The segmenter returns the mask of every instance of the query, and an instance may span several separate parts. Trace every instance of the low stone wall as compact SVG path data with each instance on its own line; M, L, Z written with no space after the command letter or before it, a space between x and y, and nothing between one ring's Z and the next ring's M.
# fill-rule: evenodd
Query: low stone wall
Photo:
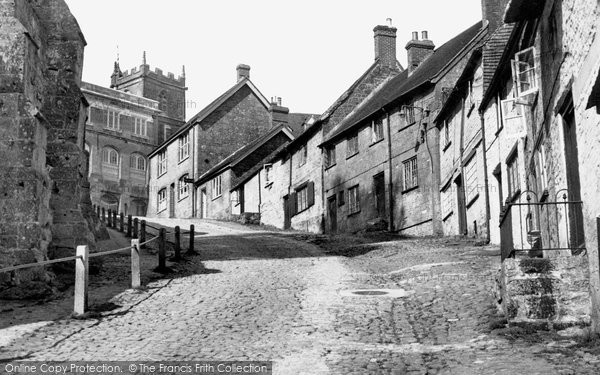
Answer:
M561 256L553 258L524 258L506 259L503 263L498 282L501 307L510 324L516 324L529 323L537 325L546 325L550 328L560 329L564 327L576 325L589 325L591 308L589 290L588 260L586 254L576 256Z

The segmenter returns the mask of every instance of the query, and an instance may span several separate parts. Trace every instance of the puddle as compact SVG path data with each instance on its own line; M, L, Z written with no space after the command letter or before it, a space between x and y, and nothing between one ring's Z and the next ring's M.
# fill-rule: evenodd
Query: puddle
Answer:
M352 297L377 297L400 298L405 297L410 295L414 293L414 291L408 291L401 289L358 289L354 290L346 290L338 292L341 296Z

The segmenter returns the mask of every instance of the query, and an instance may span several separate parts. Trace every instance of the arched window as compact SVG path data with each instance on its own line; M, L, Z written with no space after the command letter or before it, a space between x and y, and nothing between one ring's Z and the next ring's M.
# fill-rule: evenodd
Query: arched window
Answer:
M178 181L178 185L179 199L183 199L189 195L189 191L188 184L185 180L188 176L188 174L184 174L186 175L181 176L179 180Z
M130 155L130 169L140 171L145 171L146 169L146 161L144 156L140 154L134 153Z
M162 111L167 111L168 105L168 101L167 92L163 90L163 91L160 92L158 100L159 102L159 109Z
M103 148L102 157L102 163L117 166L119 165L119 154L117 150L111 147L105 147Z

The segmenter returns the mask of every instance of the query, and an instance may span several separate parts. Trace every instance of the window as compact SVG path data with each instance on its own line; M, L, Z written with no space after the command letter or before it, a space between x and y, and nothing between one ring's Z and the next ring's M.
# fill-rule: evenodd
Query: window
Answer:
M379 141L383 139L384 138L383 121L382 119L378 119L373 121L372 126L372 142L374 143Z
M404 168L404 190L406 191L418 187L418 178L417 157L412 158L403 162Z
M302 166L306 163L307 159L307 144L303 145L299 151L298 156L298 166Z
M134 134L145 137L147 136L147 121L141 118L135 118L134 130Z
M348 138L347 139L347 158L348 158L358 153L358 134L354 134L354 135Z
M526 135L525 125L524 118L524 114L523 105L518 103L517 99L507 99L501 101L501 110L503 126L507 129L513 137L521 137Z
M517 97L527 95L536 91L538 87L537 78L537 71L535 61L535 47L531 47L515 54L515 60L512 61L512 69L513 79L515 83Z
M343 206L345 203L345 192L343 190L338 193L338 206Z
M405 125L410 125L416 122L416 120L414 110L415 108L412 106L402 106L401 116L405 117L404 118Z
M189 188L188 184L185 180L188 176L188 174L184 174L186 175L181 176L178 181L178 195L180 200L188 196L189 194Z
M140 154L135 154L135 153L130 155L130 169L134 170L135 171L145 171L146 167L146 162L144 156Z
M465 183L465 196L467 205L471 203L478 195L477 177L477 168L476 155L473 155L469 161L464 165Z
M211 181L212 193L212 198L215 199L221 196L222 194L222 177L223 176L219 175Z
M348 206L349 214L353 214L359 212L360 210L359 184L355 186L348 189Z
M188 132L178 138L179 161L183 161L189 157L189 132Z
M166 151L167 150L163 151L157 155L158 161L158 176L160 176L166 173L167 169L167 156Z
M336 163L336 154L335 145L330 145L332 146L328 146L325 150L325 167L328 168L335 165Z
M267 186L273 183L273 169L272 164L265 164L264 166L264 170L265 186Z
M308 208L308 189L306 185L305 187L304 187L297 191L296 195L298 212L302 212Z
M234 206L238 206L240 203L240 190L235 190L231 192L231 198L230 198L233 205Z
M102 158L102 162L109 165L118 166L119 164L119 156L118 152L114 149L110 147L106 147L104 148L103 149Z
M508 196L510 200L514 199L516 194L520 191L520 186L518 168L518 156L517 152L514 152L507 161L507 171L508 179L507 177L508 187Z
M447 148L451 143L450 131L450 127L452 123L452 119L448 119L444 121L443 132L443 138L444 150L448 149Z
M108 112L108 118L107 123L106 125L108 129L116 130L120 130L120 127L118 119L119 119L117 112L110 110Z
M108 111L104 109L94 107L90 107L90 121L92 124L96 124L104 126L107 122L108 115Z
M305 210L314 205L314 182L310 181L296 188L295 195L295 214L299 213Z
M157 203L158 210L156 211L160 212L166 210L167 206L167 192L166 188L164 188L158 192Z
M449 182L441 193L441 200L442 216L443 220L447 219L453 212L453 192L451 188L449 188L453 185Z
M159 109L164 112L166 112L168 107L168 100L166 91L161 91L161 94L160 92L158 100L159 102Z

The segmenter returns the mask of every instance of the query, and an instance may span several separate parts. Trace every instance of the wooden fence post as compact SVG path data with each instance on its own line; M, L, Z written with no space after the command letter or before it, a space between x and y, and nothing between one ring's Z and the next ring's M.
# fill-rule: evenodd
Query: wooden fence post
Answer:
M80 257L76 259L75 276L74 303L74 313L79 316L86 313L88 301L88 281L89 265L88 261L89 251L87 244L81 246L77 246L76 255Z
M159 239L158 240L158 260L159 264L155 271L161 273L166 273L170 270L166 266L166 232L165 228L160 228L158 235Z
M175 227L174 240L175 240L174 249L175 254L173 260L177 261L181 260L181 243L180 241L181 237L180 228L181 227L177 226Z
M97 218L100 219L101 217L101 210L100 206L97 206L96 209Z
M134 218L133 223L133 238L140 238L138 237L139 231L139 223L138 218Z
M120 232L124 232L124 215L121 211L120 216L120 224L119 222L120 227L120 229L119 227Z
M102 209L102 215L101 220L104 222L106 222L105 208L103 206Z
M131 288L140 288L141 286L140 258L140 239L132 239L131 242Z
M132 216L130 215L128 215L127 222L127 228L126 237L132 237Z
M189 241L189 245L188 249L186 253L188 255L196 255L197 253L194 249L195 230L195 226L192 224L193 225L190 225L189 237L190 235Z
M111 228L113 227L112 218L112 209L108 209L107 216L107 225L110 229Z
M115 210L113 211L112 224L114 229L117 229L117 211Z
M141 220L140 225L140 243L142 244L141 246L142 248L146 248L145 241L146 243L146 222L145 220Z

